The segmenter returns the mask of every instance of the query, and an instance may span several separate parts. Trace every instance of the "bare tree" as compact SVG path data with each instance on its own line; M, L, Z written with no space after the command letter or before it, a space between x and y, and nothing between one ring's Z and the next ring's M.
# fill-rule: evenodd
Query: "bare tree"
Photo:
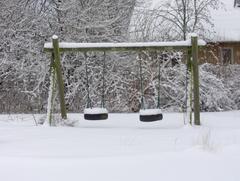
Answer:
M210 14L210 10L219 8L221 4L218 0L170 0L163 3L156 8L150 9L140 9L136 11L135 18L135 30L138 31L143 28L143 24L146 26L145 31L148 31L150 33L145 33L153 36L149 39L162 40L162 41L169 40L186 40L188 33L195 32L199 34L202 38L206 38L210 31L212 33L209 27L213 27L212 19ZM144 20L148 20L145 22L144 24ZM139 24L140 20L142 24ZM140 15L141 20L139 18Z

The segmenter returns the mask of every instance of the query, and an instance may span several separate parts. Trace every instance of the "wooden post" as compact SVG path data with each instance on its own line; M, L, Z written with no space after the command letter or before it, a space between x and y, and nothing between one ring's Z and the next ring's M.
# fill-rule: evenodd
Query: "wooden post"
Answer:
M48 97L47 114L47 121L46 119L47 123L51 126L54 126L53 119L53 115L52 117L53 112L53 108L55 93L55 83L56 85L55 76L56 74L54 62L54 56L52 52L50 67L50 83Z
M193 78L193 84L194 102L194 124L196 125L200 125L200 107L199 90L199 78L198 61L198 39L197 35L193 35L191 36L192 50L192 60Z
M61 64L60 60L60 56L59 43L58 36L54 35L52 38L53 49L55 66L57 76L58 88L59 92L59 96L61 111L61 115L62 119L67 119L66 108L64 94L64 82L62 76Z
M187 100L186 104L186 108L187 118L188 123L192 124L192 50L193 49L189 48L187 50L187 56L186 69L187 67L186 82L187 86L186 88L187 94L186 92L187 97L186 100Z

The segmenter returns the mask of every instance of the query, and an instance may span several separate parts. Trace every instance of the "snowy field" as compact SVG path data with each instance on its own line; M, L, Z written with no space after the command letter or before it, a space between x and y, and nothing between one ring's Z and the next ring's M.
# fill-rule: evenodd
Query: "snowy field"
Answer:
M77 127L53 127L35 126L34 120L32 115L0 115L0 180L5 181L14 181L18 180L25 181L123 181L240 181L240 111L216 113L205 113L201 114L203 126L199 127L183 126L183 114L173 113L168 113L164 114L164 120L160 122L150 123L139 123L137 114L109 114L109 120L99 122L83 121L83 115L75 114L68 115L73 118L79 118L79 123Z

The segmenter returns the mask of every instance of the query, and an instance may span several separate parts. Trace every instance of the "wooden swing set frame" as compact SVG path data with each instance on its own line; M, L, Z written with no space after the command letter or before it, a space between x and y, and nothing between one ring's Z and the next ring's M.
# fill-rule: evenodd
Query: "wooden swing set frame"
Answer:
M189 40L184 41L170 42L155 42L133 43L69 43L59 42L59 39L55 34L52 38L52 42L44 43L44 51L51 53L51 73L55 75L56 73L56 78L59 95L61 114L62 119L67 119L67 113L64 94L64 82L62 74L61 58L60 53L64 52L73 51L81 52L96 51L106 52L109 51L140 51L163 50L187 50L187 64L188 70L191 76L193 84L193 88L191 94L193 94L193 99L194 125L200 125L200 106L199 87L199 83L198 54L200 46L205 46L206 44L203 40L199 40L197 35L192 34ZM52 110L48 110L49 117L47 119L51 127L51 116ZM49 91L51 92L49 96L51 100L54 95L54 91Z

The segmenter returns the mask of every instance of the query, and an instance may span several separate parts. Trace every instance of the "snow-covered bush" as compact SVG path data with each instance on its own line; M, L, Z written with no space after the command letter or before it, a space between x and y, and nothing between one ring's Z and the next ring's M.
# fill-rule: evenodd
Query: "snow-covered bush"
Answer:
M230 65L226 67L223 67L222 74L222 78L224 82L224 85L229 89L231 98L234 102L236 109L240 109L240 76L239 71L240 73L240 65Z
M143 66L144 71L143 75L144 81L144 90L146 106L148 108L152 108L157 105L158 79L158 61L161 61L161 75L160 93L161 107L166 110L177 111L181 111L185 110L186 106L186 65L181 62L182 54L179 52L166 53L167 52L159 52L160 55L165 54L165 59L161 60L161 56L154 60L148 55L149 57L145 59ZM222 70L227 68L225 67L206 63L199 66L200 82L200 101L201 111L224 111L228 110L239 109L239 80L237 72L240 69L235 66L228 66L228 72ZM174 57L177 61L174 65L170 64L172 63ZM140 93L138 93L138 94L140 98Z
M10 0L0 2L0 73L0 112L45 112L47 107L47 101L49 85L49 73L50 55L46 55L43 51L43 45L45 41L50 41L50 37L55 33L59 35L61 41L94 42L119 42L128 40L128 28L136 0L118 0L114 1L104 0L72 1L60 1ZM145 101L148 108L154 108L157 104L158 82L158 61L161 61L161 82L160 89L161 107L170 110L181 111L185 108L186 98L186 66L182 62L182 52L157 52L144 52L143 72ZM138 111L140 107L140 100L139 63L136 52L123 52L119 53L106 53L106 87L105 92L106 106L110 112L125 112ZM235 65L225 66L205 64L200 66L200 79L201 107L202 111L217 111L235 109L240 109L240 67ZM63 69L66 88L66 100L68 111L75 112L81 112L86 104L86 92L85 57L80 53L73 52L62 54ZM102 66L103 52L97 53L89 52L89 77L91 89L90 95L95 106L99 106L101 101L102 83ZM146 37L140 40L150 41L146 32ZM164 33L164 40L170 40Z
M46 55L43 51L43 45L45 41L51 41L50 37L54 34L59 35L61 41L96 42L126 41L128 37L127 34L132 12L135 5L135 0L119 0L115 1L103 0L73 1L52 1L48 0L44 1L26 0L10 0L0 2L0 28L1 26L0 36L0 112L42 112L46 110L48 87L49 89L49 74L50 54ZM78 77L71 77L71 71L75 71L74 62L64 69L67 87L66 93L70 111L79 111L79 107L83 107L83 103L78 101L83 97L81 91L84 83L79 83L83 74L82 67L75 72L80 72ZM63 61L69 62L75 58L64 54ZM77 63L81 65L81 60L75 59ZM79 90L77 86L82 87Z
M200 84L201 110L204 111L220 111L227 110L236 109L235 103L234 102L234 98L232 97L230 89L227 84L224 83L224 79L222 79L220 75L219 77L218 71L220 67L216 65L208 64L204 64L200 66Z

